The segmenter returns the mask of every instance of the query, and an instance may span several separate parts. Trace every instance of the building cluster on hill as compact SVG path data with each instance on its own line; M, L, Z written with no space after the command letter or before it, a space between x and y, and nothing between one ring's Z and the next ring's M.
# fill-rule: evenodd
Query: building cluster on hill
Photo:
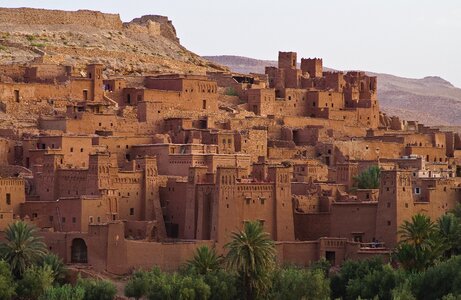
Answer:
M14 127L0 129L0 231L17 219L25 220L38 226L49 248L69 263L86 263L98 270L122 274L137 268L158 265L165 269L175 269L192 256L194 250L201 245L215 246L221 252L233 232L242 228L246 221L258 220L276 242L277 258L280 263L307 265L323 257L338 265L346 258L359 259L378 254L386 255L397 243L399 226L418 212L435 219L453 208L461 199L461 138L459 134L427 127L417 122L387 116L379 111L377 79L362 72L324 72L321 59L302 59L299 70L295 52L280 52L278 67L267 67L265 74L236 74L225 72L211 72L204 75L174 74L104 78L102 64L87 65L86 72L77 72L70 66L39 64L0 66L0 109L9 114L39 107L46 107L34 128ZM364 188L357 186L357 176L373 167L381 169L378 184Z

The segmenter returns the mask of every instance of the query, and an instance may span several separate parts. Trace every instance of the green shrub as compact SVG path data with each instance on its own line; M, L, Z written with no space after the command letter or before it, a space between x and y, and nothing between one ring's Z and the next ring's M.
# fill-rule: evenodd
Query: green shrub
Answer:
M60 286L52 287L46 290L44 294L38 299L43 300L84 300L85 294L85 292L83 288L79 286L73 287L71 285L67 284L66 285Z
M7 300L12 298L15 294L16 284L15 282L8 263L4 261L0 261L0 299L4 299Z
M114 299L117 291L115 286L111 283L107 281L101 280L83 279L79 279L76 285L84 290L84 300L110 300Z
M272 289L272 295L273 299L285 299L289 300L306 299L329 299L330 294L329 281L325 276L324 271L319 269L311 270L291 267L275 270Z
M53 273L50 266L46 265L41 267L35 266L26 269L21 280L19 280L17 290L17 295L22 299L39 299L45 292L47 290L52 287L53 283Z

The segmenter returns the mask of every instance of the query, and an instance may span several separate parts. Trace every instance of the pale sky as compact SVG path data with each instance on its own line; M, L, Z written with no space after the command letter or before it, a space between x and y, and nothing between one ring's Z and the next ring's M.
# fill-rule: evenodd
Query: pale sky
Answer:
M276 59L279 50L298 52L298 57L322 57L326 66L338 69L357 69L415 78L421 78L427 76L440 76L461 88L461 0L383 0L379 1L361 0L286 0L282 1L262 0L136 0L129 1L83 0L0 0L0 7L30 7L67 10L88 9L120 14L123 21L129 21L133 18L148 14L166 15L172 20L182 44L190 50L200 55L238 55L261 59Z

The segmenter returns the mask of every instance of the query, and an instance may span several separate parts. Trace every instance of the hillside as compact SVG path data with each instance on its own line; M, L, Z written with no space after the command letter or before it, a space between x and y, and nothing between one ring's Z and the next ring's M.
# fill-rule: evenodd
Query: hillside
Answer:
M422 123L430 125L444 125L461 126L461 89L455 87L447 81L439 77L426 77L422 79L413 79L400 77L386 74L367 72L367 73L378 77L378 93L382 110L390 115L396 115L407 120L416 120ZM236 56L207 56L203 58L228 67L233 71L244 73L264 73L264 66L276 66L278 62L272 61L268 61Z
M75 65L81 67L90 62L96 62L106 64L106 74L138 74L168 72L182 72L199 73L222 68L205 60L181 46L176 35L176 31L171 21L167 17L151 15L138 18L124 24L118 15L85 10L74 11L76 12L24 8L12 9L0 8L0 65L13 62L20 63L35 61Z

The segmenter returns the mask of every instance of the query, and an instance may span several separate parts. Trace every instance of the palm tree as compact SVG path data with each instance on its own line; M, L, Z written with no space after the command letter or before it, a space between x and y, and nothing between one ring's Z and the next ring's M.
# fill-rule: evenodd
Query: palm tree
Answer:
M218 270L222 262L222 257L217 254L215 248L210 248L207 246L201 246L196 249L194 256L191 260L188 261L188 266L192 268L197 272L202 275L204 275L211 271Z
M55 282L62 283L64 283L67 275L67 270L61 258L60 258L56 255L52 253L49 253L42 257L42 258L39 263L39 265L45 267L43 266L47 265L51 268Z
M437 227L426 215L418 214L412 217L411 222L406 220L404 222L400 227L399 233L401 237L401 239L395 251L395 257L406 270L419 271L423 270L434 263L435 260L441 256L445 249L444 243L437 232Z
M425 247L430 241L434 234L436 228L434 223L430 219L430 218L422 214L415 214L412 218L410 223L407 219L400 227L399 233L401 237L401 242L407 243L413 245L417 247Z
M453 213L449 213L442 216L437 220L437 224L438 234L442 237L443 241L446 246L445 256L450 257L454 255L458 254L461 248L461 226L459 221Z
M37 228L34 226L21 221L17 221L8 225L8 227L5 232L5 243L0 244L0 256L9 263L13 274L17 277L20 278L27 267L38 262L47 252L46 246L41 237L36 236L37 232Z
M226 258L228 267L238 273L245 289L245 299L254 299L258 297L262 297L270 288L270 274L275 264L275 246L269 235L263 231L262 225L257 221L245 223L243 231L235 232L232 233L232 241L224 246L228 251Z

